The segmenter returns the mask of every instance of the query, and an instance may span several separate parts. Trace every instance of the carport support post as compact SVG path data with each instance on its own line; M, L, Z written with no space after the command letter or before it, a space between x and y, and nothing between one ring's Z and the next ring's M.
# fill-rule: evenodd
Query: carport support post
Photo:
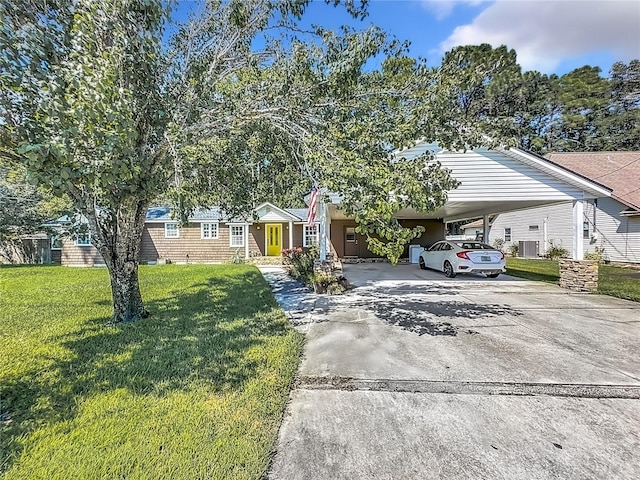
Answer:
M483 215L483 242L488 244L489 242L489 219L488 215Z
M583 232L583 220L584 213L582 200L575 200L573 203L573 260L584 260Z

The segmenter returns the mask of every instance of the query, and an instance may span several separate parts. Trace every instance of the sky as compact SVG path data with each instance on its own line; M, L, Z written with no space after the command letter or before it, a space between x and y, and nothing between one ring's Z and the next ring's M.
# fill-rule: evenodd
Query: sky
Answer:
M368 27L372 22L401 39L411 41L410 55L424 57L434 67L440 63L443 53L458 45L472 45L488 43L495 47L503 45L516 50L522 70L537 70L543 73L563 74L585 65L599 66L606 77L613 62L640 59L640 0L370 0L369 16L362 21L353 20L343 10L329 7L322 0L314 0L306 15L310 21L324 26L337 27L344 23L354 26Z

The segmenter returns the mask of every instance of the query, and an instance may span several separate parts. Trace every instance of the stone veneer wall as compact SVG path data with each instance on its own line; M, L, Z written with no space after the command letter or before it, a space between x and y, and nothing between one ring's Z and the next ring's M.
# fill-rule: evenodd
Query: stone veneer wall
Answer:
M559 259L560 282L560 286L574 291L594 293L598 288L598 261L585 260Z

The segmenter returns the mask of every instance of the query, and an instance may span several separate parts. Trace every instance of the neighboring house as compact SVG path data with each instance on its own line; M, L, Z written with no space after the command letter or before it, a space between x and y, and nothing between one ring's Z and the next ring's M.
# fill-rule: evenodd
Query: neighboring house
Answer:
M345 215L340 205L340 195L331 193L323 195L327 203L321 203L317 216L318 221L312 225L307 224L307 209L280 208L270 203L265 203L257 207L248 219L228 219L216 208L197 212L190 218L188 226L180 227L167 207L149 208L142 240L141 263L167 260L180 263L191 262L226 262L237 256L248 258L252 256L280 256L282 250L296 246L306 247L320 242L322 237L327 238L326 251L340 258L356 258L377 257L367 249L366 237L357 233L355 220ZM461 183L459 187L448 193L448 199L444 206L434 212L417 212L409 209L398 212L397 217L401 224L412 227L419 225L424 227L424 233L410 243L427 246L445 237L445 223L482 217L486 223L491 215L566 201L572 203L575 218L582 218L583 200L610 196L610 190L581 176L559 167L544 158L518 149L498 150L479 149L463 152L445 151L436 144L417 142L414 146L395 154L410 159L430 151L435 155L435 159ZM63 265L96 265L104 263L100 254L91 244L91 239L85 235L63 240L61 261ZM574 235L572 241L577 245L582 245L582 236ZM408 246L404 256L408 257Z
M640 152L600 152L596 153L551 153L546 157L551 163L591 181L599 183L611 189L611 196L584 200L582 217L578 223L578 235L583 237L585 253L601 252L605 259L613 261L640 263ZM574 229L572 206L571 202L561 202L555 204L533 208L521 211L501 214L494 220L490 233L490 242L501 237L505 242L505 246L522 241L538 241L538 254L543 256L552 245L567 249L570 254L574 253L573 241Z
M484 219L478 219L460 226L458 230L462 233L457 234L447 235L445 239L450 240L483 240ZM491 218L489 222L489 228L491 225Z

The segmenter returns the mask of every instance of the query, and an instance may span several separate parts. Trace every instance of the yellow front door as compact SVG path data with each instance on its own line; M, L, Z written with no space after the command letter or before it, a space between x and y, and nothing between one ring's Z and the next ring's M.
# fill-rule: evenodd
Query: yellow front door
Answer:
M281 253L281 225L266 225L266 232L267 240L266 238L267 248L267 256L279 256Z

